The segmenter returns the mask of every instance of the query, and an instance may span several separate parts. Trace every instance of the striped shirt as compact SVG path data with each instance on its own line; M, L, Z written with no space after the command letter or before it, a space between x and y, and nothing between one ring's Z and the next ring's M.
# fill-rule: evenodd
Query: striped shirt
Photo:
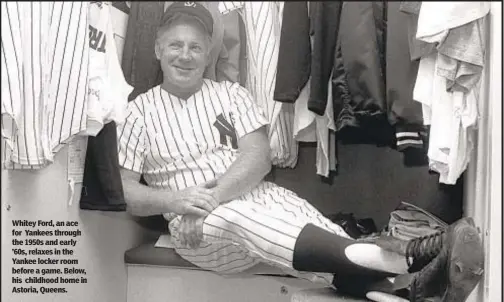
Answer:
M293 167L297 164L298 146L293 134L294 114L294 105L274 101L274 91L276 80L277 66L283 10L283 2L220 2L219 7L223 14L236 9L241 15L246 29L247 37L247 43L248 73L246 86L251 92L257 102L263 109L269 122L268 135L270 143L272 163L280 167Z
M88 63L88 37L87 24L88 2L2 2L1 52L2 86L2 137L4 141L4 167L10 169L39 169L52 162L56 152L74 135L84 130L86 126L85 118Z
M174 191L197 185L216 178L226 172L237 157L237 139L267 124L261 108L255 104L250 93L238 84L225 81L220 83L205 79L202 88L186 100L180 99L157 86L142 94L128 104L128 115L124 124L118 125L118 152L119 164L124 168L142 174L149 186Z

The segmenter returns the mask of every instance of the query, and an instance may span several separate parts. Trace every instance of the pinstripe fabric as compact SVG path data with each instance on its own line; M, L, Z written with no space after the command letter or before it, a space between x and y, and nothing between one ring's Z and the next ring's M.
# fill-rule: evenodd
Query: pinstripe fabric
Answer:
M243 7L244 3L243 1L220 1L218 7L221 14L226 14L232 11L239 9Z
M86 122L85 113L87 109L87 101L89 53L89 41L87 16L89 3L83 2L55 2L52 17L50 30L51 34L49 44L51 48L50 53L51 72L49 76L51 85L49 89L47 120L50 143L50 147L53 153L57 152L73 136L86 129Z
M255 105L249 93L237 83L225 82L216 82L205 79L202 89L185 101L170 94L157 86L142 94L128 104L128 115L124 124L118 126L119 154L119 162L122 167L143 174L149 186L171 190L179 190L206 182L223 174L237 157L237 150L232 147L231 137L227 136L225 144L221 144L221 135L216 123L219 119L223 119L233 126L237 139L267 124L261 109Z
M234 129L237 139L268 123L261 109L253 100L251 94L237 83L212 81L205 78L202 89L185 101L169 94L158 86L139 96L128 104L128 116L124 124L118 126L119 163L124 168L143 174L148 186L170 190L179 190L202 183L217 177L226 171L236 159L237 150L233 148L231 136L222 143L219 127ZM308 223L312 223L338 235L348 237L342 229L325 218L311 205L291 192L268 182L263 182L257 187L241 197L217 208L206 218L204 226L204 242L199 249L190 249L180 246L177 234L180 218L168 213L164 217L170 220L170 230L175 239L178 253L187 260L201 267L222 273L232 273L244 270L260 262L264 262L281 267L286 273L316 281L330 283L333 277L329 274L315 274L295 271L292 267L293 248L301 229Z
M84 129L86 120L83 115L86 108L86 86L88 59L87 10L88 2L2 2L2 38L1 48L2 84L6 83L2 90L2 134L7 149L3 159L4 167L10 169L40 169L53 161L53 154L71 137Z
M292 192L269 182L264 182L250 192L237 199L218 207L205 219L203 229L203 242L200 248L191 249L181 246L178 240L178 227L180 223L180 216L170 222L170 230L176 245L176 251L185 259L203 268L223 274L236 273L247 269L260 262L266 263L281 268L288 274L318 282L330 284L332 280L332 274L301 272L295 271L292 266L293 252L298 235L306 224L311 223L332 233L349 238L340 226L334 224L326 218L315 208Z
M278 56L283 8L283 2L242 2L242 7L239 11L244 22L247 35L248 63L247 87L254 97L257 103L262 107L266 114L270 125L268 129L271 151L272 163L280 167L294 167L297 162L298 146L293 136L294 108L292 104L285 104L274 101L273 96L276 78L276 71ZM222 2L221 6L226 6L228 10L241 8L236 2Z
M43 71L45 66L43 46L48 38L47 32L38 24L46 24L49 18L49 10L41 11L43 5L36 3L2 2L1 52L2 58L2 134L10 148L6 149L10 165L20 164L29 169L42 166L45 161L39 127L40 122L38 113L43 109L42 87L45 83Z

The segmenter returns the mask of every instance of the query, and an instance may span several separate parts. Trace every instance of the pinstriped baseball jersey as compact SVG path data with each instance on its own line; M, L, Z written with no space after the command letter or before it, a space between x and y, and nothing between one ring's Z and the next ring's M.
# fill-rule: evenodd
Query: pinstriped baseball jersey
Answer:
M2 133L7 150L5 150L4 167L11 169L40 169L53 161L53 155L71 136L85 129L85 119L83 115L86 108L85 97L88 61L87 10L88 2L2 2L2 41L1 46L2 84L8 84L2 88Z
M224 14L237 10L241 15L247 32L248 62L247 87L251 92L257 102L264 110L269 121L268 136L270 142L272 163L280 167L293 167L297 164L298 152L298 146L294 136L293 128L294 120L294 105L276 102L273 98L276 76L280 31L283 12L283 2L255 2L233 1L220 1L219 10Z
M87 95L88 85L89 47L88 14L89 2L55 2L51 22L51 39L49 43L51 50L49 59L51 66L49 94L48 98L47 121L51 149L54 154L75 135L83 132L86 128Z
M244 2L242 9L238 10L242 16L247 34L248 58L248 66L247 87L251 92L257 102L264 110L270 124L268 131L268 136L270 141L272 160L273 164L282 167L294 167L297 161L297 143L293 137L294 105L276 102L273 97L276 78L276 72L279 48L283 8L283 2ZM221 6L232 6L227 1Z
M186 100L182 100L163 90L158 85L128 104L129 114L124 124L118 126L119 163L124 168L143 174L149 186L171 190L180 190L215 178L226 171L237 158L236 141L244 135L268 123L260 107L256 105L248 91L237 83L225 82L218 83L205 79L202 89ZM340 236L349 237L340 226L334 224L308 203L292 192L269 182L261 182L256 188L236 199L218 207L206 217L203 228L203 241L200 248L190 249L181 245L178 236L180 216L164 214L166 219L171 220L169 226L177 251L182 257L198 266L224 274L240 272L260 262L265 262L280 267L290 274L311 280L331 284L332 274L298 272L293 269L292 260L296 239L306 223L312 223Z
M118 152L119 164L124 168L143 174L148 186L176 191L200 184L213 179L226 172L237 156L237 147L233 142L245 135L267 124L262 111L253 101L251 95L239 84L226 81L218 83L205 78L202 88L187 100L182 100L157 86L142 94L128 104L128 115L124 124L118 126Z
M2 19L1 36L2 41L1 48L2 62L2 133L8 148L5 154L13 164L20 164L29 168L36 168L42 166L45 162L40 130L40 117L38 113L42 111L43 106L42 89L46 82L44 73L45 61L44 45L48 39L48 29L47 22L50 18L49 11L45 6L39 3L1 2Z

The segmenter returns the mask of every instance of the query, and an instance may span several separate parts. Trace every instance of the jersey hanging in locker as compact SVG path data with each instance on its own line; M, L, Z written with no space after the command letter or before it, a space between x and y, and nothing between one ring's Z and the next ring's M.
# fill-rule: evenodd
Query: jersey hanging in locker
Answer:
M89 52L87 23L88 2L2 2L2 25L1 46L2 84L6 84L2 92L2 136L5 141L4 166L10 169L38 169L53 162L55 153L73 136L85 130L86 126L85 112L87 108L86 99Z

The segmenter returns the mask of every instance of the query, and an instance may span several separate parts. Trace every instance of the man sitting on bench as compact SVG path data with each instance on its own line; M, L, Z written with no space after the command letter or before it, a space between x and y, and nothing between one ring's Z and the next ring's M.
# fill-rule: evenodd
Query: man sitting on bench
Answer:
M446 296L447 301L464 301L482 276L474 268L483 265L482 245L476 229L469 218L460 220L441 233L404 243L392 252L373 244L356 241L346 234L342 227L331 222L309 203L292 192L262 179L271 169L269 142L266 133L267 120L249 92L238 84L229 82L215 82L202 77L209 60L213 23L212 15L200 4L194 2L176 3L167 8L157 34L155 53L161 64L164 78L162 84L140 95L128 105L128 115L124 124L118 126L119 161L128 208L133 215L146 216L161 214L165 215L179 255L197 266L223 274L241 272L261 262L279 267L289 274L334 285L343 290L357 289L363 294L372 289L376 281L408 272L408 266L403 255L413 258L416 273L411 282L411 295L420 298L430 295ZM441 278L445 287L434 289L432 281ZM142 174L148 186L138 183ZM392 287L379 289L392 292Z

